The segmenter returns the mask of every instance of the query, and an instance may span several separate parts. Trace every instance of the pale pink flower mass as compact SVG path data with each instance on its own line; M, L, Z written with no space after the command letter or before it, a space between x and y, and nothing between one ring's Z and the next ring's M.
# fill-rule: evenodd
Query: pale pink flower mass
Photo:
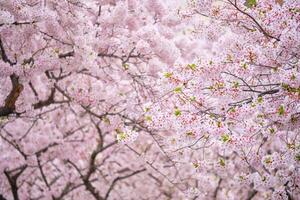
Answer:
M0 0L0 200L214 200L300 200L300 10L300 0L74 0Z

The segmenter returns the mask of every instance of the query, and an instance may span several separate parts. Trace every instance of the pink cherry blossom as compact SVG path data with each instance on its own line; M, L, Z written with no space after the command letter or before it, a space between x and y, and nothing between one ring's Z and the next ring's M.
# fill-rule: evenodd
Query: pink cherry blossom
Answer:
M89 199L102 200L137 199L151 200L170 199L174 200L193 199L204 200L247 199L298 200L300 195L300 75L299 70L300 34L300 2L296 0L141 0L93 0L87 1L61 0L0 0L0 200L50 199L55 200L82 200Z

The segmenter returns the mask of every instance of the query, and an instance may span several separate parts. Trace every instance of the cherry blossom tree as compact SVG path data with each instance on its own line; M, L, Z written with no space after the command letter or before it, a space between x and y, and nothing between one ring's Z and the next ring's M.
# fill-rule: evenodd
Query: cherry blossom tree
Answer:
M179 1L143 0L17 0L0 1L0 146L0 200L54 199L94 199L98 200L123 199L258 199L299 199L300 193L300 76L299 69L300 35L300 2L296 0L186 0Z
M162 76L160 89L162 98L151 105L152 127L159 127L165 131L166 151L181 166L186 165L185 174L189 182L188 192L193 199L299 199L299 129L300 122L299 57L299 16L299 1L240 1L236 0L220 1L209 1L191 1L187 9L181 12L182 17L192 22L191 33L197 38L205 37L207 41L211 41L210 55L200 55L194 62L172 68ZM190 168L194 168L194 172L187 170L190 163Z

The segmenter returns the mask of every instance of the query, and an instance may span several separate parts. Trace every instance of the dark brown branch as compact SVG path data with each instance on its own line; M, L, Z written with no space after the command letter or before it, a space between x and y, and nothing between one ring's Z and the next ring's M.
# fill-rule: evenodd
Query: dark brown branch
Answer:
M30 80L29 85L33 92L36 97L38 97L38 94L31 81Z
M5 197L0 194L0 200L7 200Z
M14 170L10 171L5 170L4 173L8 180L14 200L19 200L18 189L17 181L18 177L22 174L27 167L27 165L23 165L25 166L21 166L21 167ZM12 175L10 174L16 171L19 171L16 174Z
M218 182L218 184L213 194L213 198L216 199L217 199L218 191L219 191L222 180L221 177Z
M10 77L12 84L13 87L12 90L8 96L5 100L5 107L9 109L10 110L14 110L15 108L15 104L19 96L23 89L23 85L19 83L19 78L15 75L14 74L10 76Z
M265 95L278 93L280 90L278 89L274 89L272 90L268 90L260 93L258 96L261 97Z
M248 13L242 10L237 6L236 2L234 3L229 0L227 1L232 5L241 13L245 15L251 19L257 26L260 31L267 37L274 39L278 41L280 41L280 39L271 35L268 33L267 32L256 20L255 18Z
M96 189L91 183L89 180L83 180L84 182L84 184L86 188L92 195L96 200L104 200L103 197L102 198L97 190L96 192Z
M58 38L45 32L41 31L39 32L50 38L65 45L74 46L72 44L61 40Z
M11 91L5 100L5 103L3 107L0 107L0 117L3 116L7 116L15 111L15 104L19 96L23 89L23 85L19 83L19 77L14 74L13 73L10 77L12 84L12 89ZM12 65L17 64L10 60L6 54L1 37L0 39L0 54L3 61Z
M56 200L63 200L63 197L67 195L69 193L85 185L82 183L75 185L74 183L68 182L64 188L61 193L58 197L55 197ZM95 178L96 179L93 179L89 182L94 182L98 180Z
M12 89L11 91L5 100L5 103L3 107L0 107L0 117L3 116L7 116L15 111L15 104L23 89L23 85L19 83L19 80L17 76L13 74L10 77L12 84Z
M40 158L40 154L36 154L36 157L38 165L39 170L41 174L42 178L48 189L50 189L50 186L48 182L42 167L41 162L39 156Z
M97 147L92 153L90 159L89 167L88 171L85 176L82 176L82 179L87 190L91 192L95 199L99 200L103 200L103 197L101 197L89 180L91 175L95 172L96 168L95 163L96 158L99 153L113 145L117 143L115 142L111 143L108 145L104 147L103 146L103 141L100 141Z
M97 168L95 164L96 158L99 153L112 146L117 143L115 141L105 146L103 146L103 137L101 142L101 137L100 140L96 148L92 153L90 157L88 170L86 174L85 175L81 173L80 169L76 166L76 164L70 161L68 161L77 171L79 173L82 180L87 191L88 190L96 200L104 200L103 198L92 184L90 179L91 175L95 172L96 168ZM101 136L101 130L98 126L97 130L100 131L99 133Z
M52 88L51 91L50 96L48 97L49 98L43 101L40 101L37 103L33 105L34 109L38 109L49 105L53 103L54 103L55 88Z
M17 26L24 25L31 25L35 23L36 23L36 21L28 22L24 21L26 22L20 22L16 21L12 23L2 23L1 22L0 27L4 25L13 25Z
M59 54L58 57L61 58L73 57L74 55L74 51L70 51L70 52Z
M3 61L10 64L11 65L17 64L13 62L8 58L8 56L6 54L3 43L1 37L0 38L0 54Z
M258 192L257 190L253 190L249 192L248 195L247 199L245 200L249 200L253 199Z
M145 171L147 170L145 168L134 172L133 172L130 174L123 176L118 177L114 179L107 192L104 199L107 200L110 194L114 187L117 183L117 182L135 175Z
M11 141L5 137L0 134L0 137L5 141L11 145L22 155L25 160L27 159L27 155L23 152L18 144L13 141ZM7 133L8 133L4 128L2 129Z

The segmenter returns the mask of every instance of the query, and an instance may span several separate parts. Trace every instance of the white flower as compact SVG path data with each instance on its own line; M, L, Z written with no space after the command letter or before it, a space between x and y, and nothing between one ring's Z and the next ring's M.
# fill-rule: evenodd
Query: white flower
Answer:
M0 21L4 23L13 23L14 21L14 17L13 14L12 16L10 12L2 10L0 10Z
M117 133L117 139L118 143L121 143L126 144L134 142L137 138L138 137L138 133L137 132L127 128L123 131L118 130Z
M188 189L185 193L188 198L193 198L197 196L199 196L200 192L199 189L195 188L196 187L192 187Z
M143 106L144 112L148 112L151 108L152 104L151 102L146 102L148 103L144 103Z

